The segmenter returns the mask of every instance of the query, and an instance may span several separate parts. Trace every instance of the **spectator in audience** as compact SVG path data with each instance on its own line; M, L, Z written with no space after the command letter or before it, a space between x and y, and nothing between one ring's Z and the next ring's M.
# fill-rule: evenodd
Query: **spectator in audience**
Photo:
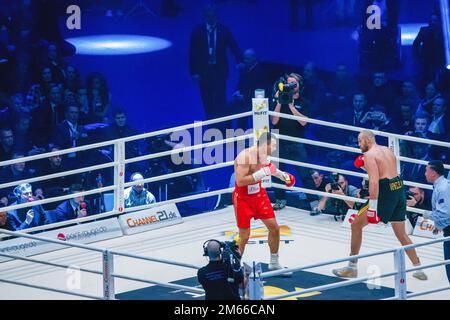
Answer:
M1 128L0 131L0 161L4 161L9 160L12 158L15 144L14 143L14 139L15 139L13 131L9 128Z
M156 203L156 199L155 199L154 195L144 188L144 183L139 183L124 190L125 205L125 209L126 208L145 205L149 204ZM130 181L135 182L145 180L141 173L136 172L131 175Z
M16 231L36 227L41 225L53 223L55 219L52 212L44 210L40 204L36 206L23 208L19 209L15 209L8 211L7 218L10 222L11 230ZM28 202L36 201L33 196L31 184L26 183L18 186L14 190L14 194L17 200L17 201L11 204L11 206Z
M435 76L438 70L444 65L445 61L444 40L442 32L441 23L438 14L432 14L430 18L429 25L421 28L416 38L413 43L413 51L414 55L417 60L420 72L420 80L423 85L432 80Z
M8 96L5 92L0 92L0 128L7 127L11 125L14 122L15 114L14 110L11 108L8 102Z
M415 130L406 132L405 135L414 136L423 138L430 139L428 129L430 121L429 115L426 113L416 113L414 120L414 129Z
M372 130L383 131L393 132L392 127L391 120L387 116L385 107L381 105L373 105L370 109L364 116L361 121L365 128Z
M428 83L425 89L425 93L424 97L420 102L418 107L416 111L416 113L423 113L425 112L431 115L433 106L435 98L441 97L441 95L437 89L436 84L433 82L429 82L431 83Z
M39 84L37 84L39 87L43 95L48 98L50 94L51 87L55 85L56 85L56 81L54 80L54 76L52 70L49 66L45 66L41 69L40 73Z
M15 140L14 144L16 150L20 150L26 152L30 156L38 154L45 152L45 149L37 147L33 145L33 141L32 132L30 131L31 117L30 113L24 113L19 115L15 128L14 132Z
M348 108L343 108L335 113L334 119L339 123L341 123L359 127L363 127L362 121L363 117L367 112L367 101L364 93L359 92L353 95L353 103L352 107Z
M303 77L304 85L304 89L302 93L302 97L309 103L309 107L311 114L315 114L319 115L323 113L321 109L324 103L326 88L323 82L319 78L317 74L317 68L314 62L308 62L304 68L304 79Z
M318 191L326 192L325 188L328 183L328 180L323 176L325 175L317 170L311 170L310 173L312 179L314 183L314 189ZM320 214L320 212L318 209L319 200L322 199L322 196L311 196L310 198L310 202L311 210L310 215L313 216Z
M66 149L75 147L79 146L83 144L87 141L88 136L83 126L79 125L78 121L79 117L79 107L75 105L69 105L66 109L65 120L56 127L54 135L53 140L61 149ZM81 160L80 156L80 152L67 154L67 164L69 168L73 168L80 165L75 163Z
M79 73L75 66L71 65L68 65L65 69L65 88L68 89L72 92L77 92L80 87L80 80Z
M401 94L396 100L395 106L399 106L406 101L408 101L414 113L417 108L420 102L420 100L419 95L415 86L413 82L412 81L406 80L407 81L403 81L402 86ZM397 108L392 111L397 112Z
M131 136L139 134L138 132L128 124L128 120L126 112L123 108L116 108L113 112L113 123L105 128L103 135L103 140L110 140L122 138ZM140 154L140 147L138 141L134 140L135 141L130 141L125 144L125 150L127 159L139 156ZM146 170L143 168L144 164L140 163L135 163L127 164L126 171L131 172L142 170ZM111 146L109 150L105 150L108 154L112 156L113 152L113 147Z
M7 166L3 167L0 172L0 182L4 183L23 180L28 179L33 177L32 171L27 169L26 162L20 162ZM14 188L10 187L5 189L0 190L1 196L7 196L5 197L11 196L12 192ZM17 159L22 158L25 156L23 152L14 152L11 159Z
M403 134L413 129L413 119L415 107L414 106L414 101L410 99L404 99L399 101L400 105L399 103L397 110L400 111L395 114L393 119L393 123L395 124L394 128L396 133Z
M93 121L91 115L92 117L91 109L89 104L88 93L87 89L85 87L81 87L77 90L76 94L76 98L78 106L79 104L80 110L80 123L85 124L89 123Z
M240 65L240 76L237 89L233 94L233 99L231 103L233 112L231 113L239 113L249 111L252 109L252 98L254 98L254 93L255 89L264 89L266 96L268 96L271 83L268 72L264 65L257 60L256 54L253 49L248 49L244 51L243 64ZM237 128L245 130L249 127L247 118L242 118L237 120L238 123Z
M356 87L355 81L348 71L347 65L343 64L338 64L333 78L326 93L328 107L329 109L331 105L333 110L339 109L347 107L350 103L354 92Z
M392 111L392 105L394 101L394 95L391 84L389 83L385 73L383 72L375 72L373 75L373 79L371 85L368 90L367 95L368 105L383 105L387 110Z
M431 204L431 194L428 190L424 190L418 187L409 187L409 190L407 192L407 206L429 211L432 209ZM417 218L421 215L407 210L407 216L413 227L416 225Z
M210 119L219 117L225 115L226 95L226 84L228 76L228 61L227 50L229 49L235 57L237 63L242 63L242 53L229 29L218 21L217 11L215 5L209 5L204 12L204 23L194 28L191 34L189 53L189 61L190 73L193 79L198 82L206 118Z
M60 222L80 218L85 217L92 214L87 203L84 198L84 196L78 196L71 199L65 201L59 205L57 207L55 211L56 222ZM70 194L74 194L79 193L84 191L82 186L79 184L74 184L70 186L69 191Z
M13 94L10 99L13 112L17 114L22 113L27 113L31 111L31 107L25 104L25 100L24 99L23 94L19 93L15 93L17 94Z
M48 90L47 90L45 94L42 89L41 85L37 84L32 84L30 88L26 97L26 102L30 107L31 111L38 108L43 106L47 100Z
M34 144L39 147L45 147L48 145L57 125L63 120L64 114L63 101L62 92L60 86L52 85L50 92L49 101L44 106L37 108L32 111L32 116L31 131L34 137Z
M444 139L449 132L449 128L450 128L449 124L450 118L447 114L447 103L445 99L441 97L434 99L432 111L432 117L430 125L427 130L434 134L437 139Z
M352 209L355 203L354 201L331 198L325 196L319 201L318 208L319 212L323 212L332 214L337 216L341 216L346 214L348 209ZM358 188L348 184L347 178L341 174L333 174L333 178L332 178L330 183L325 186L325 192L326 192L338 195L343 195L353 197L358 197Z
M65 195L69 190L70 186L76 182L80 182L78 180L79 175L65 175L60 177L52 179L47 179L36 183L41 187L46 198L56 197ZM38 172L37 176L42 176L54 174L62 172L69 170L68 169L65 164L61 155L57 155L55 156L49 157L47 162L42 166ZM61 150L59 147L53 144L50 144L47 152L53 152ZM43 206L48 210L56 208L56 203L50 203Z
M426 183L424 174L426 166L421 164L406 162L402 163L402 171L401 169L403 179L405 180L422 183ZM411 158L419 160L427 161L431 160L429 153L430 145L424 144L425 143L410 142Z
M0 229L11 230L10 220L8 219L7 212L2 210L3 207L5 207L5 204L1 202L0 203ZM0 242L1 241L5 238L0 238ZM2 235L0 232L0 236Z
M53 81L56 83L64 83L66 63L61 59L58 48L56 44L50 43L46 49L46 57L44 58L43 65L47 65L51 69L53 77Z
M93 117L92 122L101 122L108 123L108 112L110 107L110 103L111 99L109 90L107 84L106 79L99 73L91 73L87 78L86 84L87 82L88 99L91 112L92 110Z

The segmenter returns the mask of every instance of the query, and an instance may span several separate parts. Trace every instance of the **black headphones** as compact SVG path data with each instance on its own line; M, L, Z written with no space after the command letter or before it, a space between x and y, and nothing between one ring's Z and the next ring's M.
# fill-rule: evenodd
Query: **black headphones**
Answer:
M214 241L218 243L220 247L220 253L218 254L222 255L223 249L223 244L219 241L215 239L211 239L206 241L205 241L203 245L203 256L209 256L207 247L210 241Z

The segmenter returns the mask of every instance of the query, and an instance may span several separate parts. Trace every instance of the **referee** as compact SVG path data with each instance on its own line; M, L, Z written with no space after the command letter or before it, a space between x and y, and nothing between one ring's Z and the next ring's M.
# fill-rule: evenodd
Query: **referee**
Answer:
M435 228L444 232L444 237L450 237L450 183L444 176L444 166L442 162L443 161L433 160L428 162L425 173L425 177L429 183L433 183L432 208L432 213L427 217L435 222ZM444 259L446 260L450 259L450 240L443 243L444 251ZM446 269L447 277L450 283L450 264L446 264Z

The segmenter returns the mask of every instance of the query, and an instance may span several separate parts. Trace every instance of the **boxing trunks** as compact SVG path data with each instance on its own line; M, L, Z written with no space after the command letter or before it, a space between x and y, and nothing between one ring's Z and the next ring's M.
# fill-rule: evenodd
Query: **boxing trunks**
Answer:
M236 183L232 196L232 201L234 208L238 228L250 228L250 221L252 218L256 220L259 219L263 220L266 219L275 218L275 214L265 188L262 187L261 182L253 184L239 187Z

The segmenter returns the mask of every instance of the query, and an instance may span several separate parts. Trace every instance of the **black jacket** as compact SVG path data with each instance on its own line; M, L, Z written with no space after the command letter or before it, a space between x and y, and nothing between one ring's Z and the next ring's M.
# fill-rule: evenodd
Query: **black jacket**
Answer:
M221 261L210 261L207 265L199 269L197 274L199 283L201 284L205 291L206 296L205 300L240 300L239 291L239 286L243 281L244 278L242 270L239 272L232 275L234 282L228 282L229 275L227 271L227 266Z
M197 74L201 77L204 76L208 67L209 56L208 45L208 34L206 24L201 24L194 29L191 35L190 44L189 60L190 64L190 71L191 75ZM224 78L227 78L228 74L228 69L227 48L229 48L239 64L242 60L242 53L231 33L229 29L223 25L217 23L216 56L216 65L218 69L218 73Z

